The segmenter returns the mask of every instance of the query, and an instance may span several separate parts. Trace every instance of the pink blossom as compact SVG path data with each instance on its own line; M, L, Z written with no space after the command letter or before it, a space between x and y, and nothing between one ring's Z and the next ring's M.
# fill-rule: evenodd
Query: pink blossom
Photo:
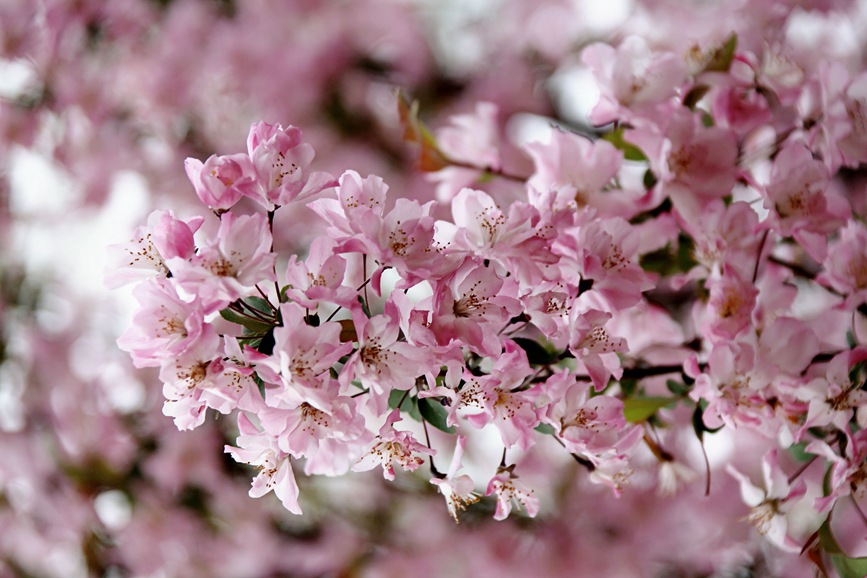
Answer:
M619 359L616 353L627 351L627 343L623 338L611 336L605 328L605 324L611 319L611 314L596 310L581 311L577 308L573 308L570 314L570 329L569 350L586 370L592 381L597 392L604 390L612 374L618 379L622 372Z
M487 267L467 258L458 270L436 285L434 290L430 328L441 345L448 345L452 340L461 341L473 350L484 355L497 355L502 349L498 333L515 314L519 313L520 303L515 297L516 285L511 279L499 277L491 267Z
M205 321L203 311L197 303L188 303L179 297L173 284L167 279L159 277L142 283L135 288L134 293L141 307L134 316L132 325L117 341L119 348L130 353L136 367L159 366L163 360L180 355L190 347L201 337Z
M203 223L203 218L197 217L184 221L175 218L171 211L154 211L149 215L147 225L136 229L133 240L126 244L111 245L108 249L109 255L109 262L106 268L105 283L107 287L113 289L129 283L159 276L165 277L173 272L166 262L172 259L188 260L195 254L195 246L193 235Z
M641 127L625 132L626 139L641 148L650 160L651 167L662 188L671 198L678 210L688 218L697 218L706 204L730 194L738 176L737 160L738 148L736 137L730 130L722 127L705 127L698 115L686 109L678 109L663 127Z
M497 506L493 519L502 520L507 518L515 506L519 509L524 508L528 517L535 517L538 513L540 506L538 498L534 494L534 490L528 487L513 473L514 465L506 468L500 467L494 477L489 481L485 495L497 494Z
M180 288L198 298L206 314L222 309L238 298L259 294L256 288L257 284L275 281L274 265L276 257L271 251L271 235L266 218L260 214L236 216L232 213L226 213L221 219L219 229L215 237L188 261L176 257L168 261Z
M733 268L725 264L722 273L719 277L713 277L706 282L706 286L710 291L710 298L708 303L710 316L703 331L712 342L724 342L733 340L749 327L758 291L750 280L745 279Z
M591 289L608 303L615 310L632 306L640 300L642 292L654 287L653 279L635 262L640 246L640 235L628 222L619 218L594 219L586 221L577 228L561 233L554 242L553 251L561 256L559 267L566 281L577 287L583 281L592 280Z
M589 382L577 380L575 376L565 371L556 373L546 381L545 388L551 399L547 406L544 421L554 427L557 434L571 453L579 453L592 456L597 460L606 455L622 454L633 447L640 439L642 435L641 428L627 423L623 411L623 402L619 399L606 395L592 396Z
M355 471L368 471L380 465L383 469L383 475L386 479L394 481L395 477L394 464L399 464L405 471L414 471L425 462L419 454L436 455L436 451L419 443L410 432L393 429L393 424L401 420L399 409L394 409L388 416L377 437L371 449L360 458L351 469Z
M600 43L594 43L584 49L581 58L591 69L601 93L600 99L590 115L591 121L598 126L610 123L622 116L630 120L633 113L640 113L652 110L653 106L664 103L672 97L686 75L686 65L681 58L671 53L653 51L641 37L629 36L616 48Z
M340 342L341 325L336 322L326 322L314 327L307 323L307 311L297 304L290 302L281 305L279 313L282 324L273 330L274 343L273 353L256 363L256 369L261 378L270 383L281 384L289 388L294 387L298 384L314 388L322 385L322 375L326 372L342 357L352 351L352 344Z
M623 160L623 153L615 148L612 144L604 140L591 141L583 136L555 128L550 134L548 143L532 142L524 147L534 161L535 171L528 181L531 190L545 191L551 189L556 190L556 206L564 206L574 203L580 206L589 205L603 210L613 192L609 191L604 194L600 194L618 173Z
M295 458L306 457L305 474L339 475L346 473L369 441L363 416L358 413L355 401L350 397L339 394L339 386L336 381L328 381L317 387L295 384L266 392L266 405L257 412L264 431L273 436L279 449Z
M436 195L439 201L447 202L451 200L457 191L466 186L470 186L481 177L486 170L496 170L500 168L499 138L497 121L498 109L496 104L489 102L479 102L472 113L453 115L449 118L450 124L437 130L435 134L437 146L449 159L479 168L475 169L461 166L449 166L429 175L429 179L438 183Z
M291 255L287 266L285 295L307 309L316 310L319 303L333 303L347 308L355 301L357 294L353 288L344 285L347 264L345 259L333 252L335 243L332 239L325 237L317 237L311 245L306 260L300 261L297 255Z
M824 260L827 246L826 237L828 233L841 227L851 212L848 203L840 197L826 193L830 176L828 170L822 162L814 159L810 151L803 144L794 142L785 146L775 158L770 181L765 189L765 206L773 216L773 226L784 236L792 236L818 261Z
M311 164L315 153L310 145L301 141L302 131L294 126L273 125L263 122L252 124L247 141L248 153L256 174L259 191L253 198L270 210L275 206L283 206L293 201L306 198L336 184L332 177L324 173L311 172Z
M260 471L253 481L249 493L251 497L258 498L273 490L285 508L296 515L302 513L298 500L299 492L289 456L278 448L273 438L255 426L244 413L239 413L238 418L239 435L237 439L238 447L226 446L226 451L232 455L237 461L257 467Z
M784 472L779 468L776 449L772 449L765 456L762 463L762 470L764 482L764 489L756 486L747 477L732 466L727 467L727 472L739 481L743 501L752 508L746 519L753 524L759 534L767 536L770 541L780 548L792 552L799 552L802 546L787 534L788 520L786 515L791 508L806 492L806 485L803 480L794 486L790 485Z
M388 395L393 389L408 390L415 386L417 377L429 372L434 360L429 352L399 339L399 318L388 315L379 315L368 318L359 309L355 308L353 318L358 344L355 351L344 364L340 379L344 386L353 380L358 380L362 386L370 390L369 398L378 413L383 413ZM393 310L394 305L387 305L388 310Z
M255 175L253 166L247 154L238 154L222 156L212 155L203 163L195 158L187 158L184 165L188 178L193 185L198 198L208 207L215 210L228 210L244 196L249 196L255 187Z
M841 229L839 238L832 241L826 258L823 263L824 268L816 279L822 283L847 296L846 303L848 307L855 307L867 300L867 227L857 221L850 221Z
M504 352L497 360L489 375L480 377L464 375L465 382L459 393L455 410L467 418L472 425L479 428L492 423L499 432L504 445L507 449L516 446L526 450L536 442L534 428L540 423L541 411L535 407L536 393L525 388L525 380L534 373L528 364L526 352L509 339L505 344Z
M465 436L458 436L452 461L445 477L435 477L430 480L444 497L450 514L457 524L459 521L458 514L472 504L478 502L480 498L474 489L474 482L468 474L456 475L461 468L461 462L466 441Z

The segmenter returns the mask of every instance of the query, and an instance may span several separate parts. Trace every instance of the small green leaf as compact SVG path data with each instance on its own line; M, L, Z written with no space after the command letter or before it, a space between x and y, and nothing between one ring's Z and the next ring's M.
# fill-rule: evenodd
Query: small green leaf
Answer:
M789 453L796 461L801 462L807 462L815 458L814 455L805 451L808 442L799 442L801 443L794 444L788 449Z
M704 84L700 84L692 87L683 98L683 105L692 110L694 110L696 106L707 93L710 87Z
M643 176L643 184L646 190L650 190L658 183L658 179L656 175L648 168L645 172Z
M737 33L732 33L722 45L716 48L710 57L704 69L705 72L728 72L733 61L737 45Z
M252 296L245 299L244 302L247 305L268 316L273 316L273 310L271 304L266 300L260 297Z
M635 145L624 140L624 130L621 126L601 136L603 139L609 142L624 153L624 159L634 161L647 161L647 157L641 149Z
M429 398L419 398L417 401L419 412L426 422L443 431L450 434L456 433L454 427L447 425L448 410L438 402Z
M623 379L619 382L620 384L620 388L623 394L624 398L629 398L634 394L637 389L638 382L634 379Z
M517 337L512 340L525 351L527 355L530 364L536 366L544 366L552 364L556 359L556 354L548 350L541 344L535 340L526 338Z
M685 396L689 392L691 388L683 383L673 380L667 380L666 385L670 392L675 395L681 397Z
M533 429L538 432L547 435L554 435L556 432L554 428L549 424L541 423Z
M400 403L400 411L409 415L409 416L417 421L422 421L422 416L419 411L417 398L408 394L405 390L394 389L390 392L388 405L390 409L396 409Z
M263 334L272 329L273 325L257 319L242 315L235 311L229 308L227 308L220 311L221 317L230 322L240 325L250 332L250 334Z
M818 532L820 545L828 554L841 554L845 555L842 549L839 545L831 530L830 523L831 519L831 515L829 515L819 528Z
M703 440L704 433L715 433L721 430L725 426L720 426L716 428L708 428L703 419L703 413L706 408L706 404L697 404L692 416L692 424L695 432L699 440Z
M864 578L867 574L867 557L857 558L851 558L841 554L832 554L830 557L832 563L840 575L840 578Z
M637 397L624 400L624 417L628 422L635 423L646 421L660 409L678 402L677 398L666 397L650 396L648 397Z

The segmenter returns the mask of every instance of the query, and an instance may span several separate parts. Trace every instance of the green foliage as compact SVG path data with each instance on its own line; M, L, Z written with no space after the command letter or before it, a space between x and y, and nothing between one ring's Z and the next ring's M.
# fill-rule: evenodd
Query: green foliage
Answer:
M624 400L624 416L627 421L633 423L637 423L646 421L654 415L658 410L675 404L678 400L678 398L654 396L648 396L644 397L633 397Z
M603 139L609 142L624 153L624 159L634 161L648 161L647 157L641 149L635 145L624 140L624 130L621 126L602 136Z
M715 49L711 54L703 70L705 72L728 72L733 61L737 46L737 34L733 32L724 43Z
M455 434L455 428L447 425L447 420L448 412L445 407L435 400L428 398L417 398L417 404L419 412L426 422L440 430L450 434Z
M534 339L517 337L512 340L526 352L530 365L537 366L546 366L555 363L557 359L557 354Z
M853 558L848 556L837 541L830 527L831 516L830 514L820 527L818 531L819 542L823 550L828 553L832 563L837 570L841 578L864 578L867 574L867 557Z
M407 391L395 389L389 395L388 405L391 410L399 407L401 412L407 414L417 421L422 421L422 416L420 412L417 397L413 395L409 395Z

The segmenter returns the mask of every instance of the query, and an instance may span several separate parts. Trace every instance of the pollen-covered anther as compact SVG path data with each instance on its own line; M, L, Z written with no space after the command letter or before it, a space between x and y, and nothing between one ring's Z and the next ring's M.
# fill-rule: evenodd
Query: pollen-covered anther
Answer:
M626 263L626 261L619 246L612 243L608 254L601 265L608 271L615 271L624 267Z
M210 363L211 362L199 362L191 366L184 368L180 366L176 366L178 370L177 375L179 380L185 382L189 391L193 389L203 382L207 374L207 369Z
M152 237L151 233L147 233L146 235L135 240L136 248L127 249L127 253L132 257L128 265L132 266L143 261L149 262L151 266L156 268L164 274L168 275L169 271L158 251L152 241Z
M235 267L233 263L226 259L218 259L208 264L207 268L215 275L222 277L230 277L235 275L236 273Z
M779 500L768 499L753 507L748 515L744 519L750 523L755 527L757 532L761 535L766 535L770 530L772 519L779 514Z

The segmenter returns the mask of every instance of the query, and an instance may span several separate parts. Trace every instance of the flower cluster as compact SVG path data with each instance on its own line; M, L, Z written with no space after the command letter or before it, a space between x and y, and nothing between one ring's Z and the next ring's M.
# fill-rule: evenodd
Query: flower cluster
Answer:
M497 442L484 451L502 457L490 472L484 494L497 496L496 519L506 518L515 507L535 517L541 500L522 474L523 453L552 438L599 483L623 494L647 450L656 459L661 489L669 491L698 477L665 447L663 431L687 425L699 441L723 428L754 431L775 446L763 458L764 490L731 464L757 530L782 549L822 548L849 564L862 563L835 550L829 514L844 499L855 508L867 490L866 347L861 333L867 293L862 194L838 187L840 171L867 161L862 77L824 62L795 88L788 79L796 72L773 47L740 47L734 33L715 46L679 53L652 49L633 36L618 45L592 44L581 55L602 93L590 119L604 128L596 139L561 128L522 146L533 172L520 177L502 168L493 104L484 104L434 134L417 119L417 110L400 103L407 136L420 146L423 165L439 183L439 203L391 193L382 178L347 170L338 179L312 170L313 150L296 127L257 123L251 128L245 153L186 160L187 176L210 215L185 219L156 211L130 244L115 247L114 285L136 279L140 311L119 343L139 366L159 367L167 414L184 430L202 425L208 409L237 414L239 436L227 450L237 460L259 468L249 494L258 497L272 490L290 512L302 512L294 468L303 463L304 474L331 476L381 467L386 480L429 464L429 475L455 519L479 500L481 481L461 472L464 449L477 430L491 430ZM320 232L304 255L275 249L276 230L289 214L311 216L285 226ZM799 501L815 511L817 531L806 543L789 535L786 516ZM484 191L489 180L514 181L522 195L516 200ZM778 454L788 451L805 456L802 468L787 474ZM826 464L825 486L808 488L803 473ZM446 474L436 464L453 446L453 458Z

